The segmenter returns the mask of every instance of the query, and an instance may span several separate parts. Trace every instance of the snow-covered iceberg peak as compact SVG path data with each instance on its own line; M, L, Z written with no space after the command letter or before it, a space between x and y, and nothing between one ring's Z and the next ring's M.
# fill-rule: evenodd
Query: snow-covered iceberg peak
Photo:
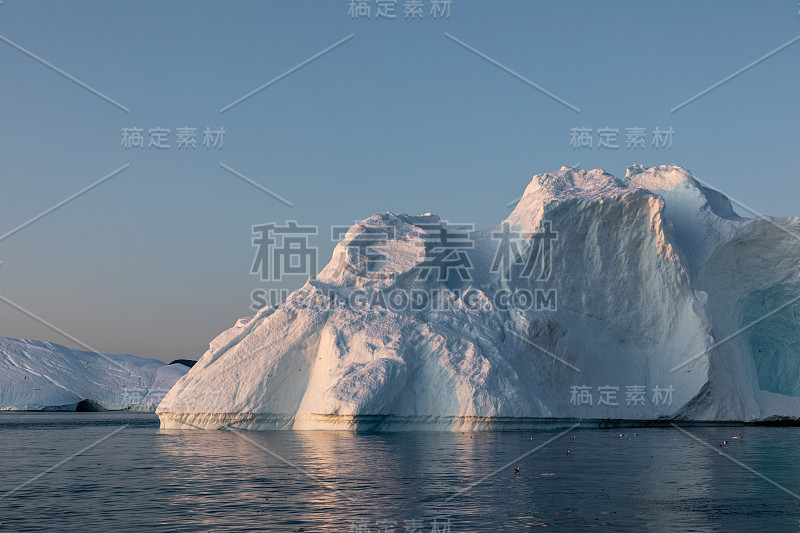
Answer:
M352 226L336 247L330 263L285 301L239 322L212 342L209 350L165 398L157 410L164 428L248 428L465 429L519 426L552 419L671 419L752 421L778 416L800 419L800 345L793 297L800 299L800 249L792 232L800 229L799 219L750 220L737 216L726 196L703 185L682 167L632 165L622 180L600 170L562 169L534 176L513 212L499 225L479 231L450 228L433 213L417 216L389 213L372 216Z
M628 186L643 188L655 191L657 190L666 191L672 190L682 186L700 189L700 185L688 170L680 166L668 165L663 165L647 168L640 164L635 164L628 167L626 173L624 180Z
M526 189L523 198L534 200L544 204L551 200L556 201L579 197L583 199L612 196L626 188L624 182L601 169L583 170L566 167L561 167L557 172L546 173L533 176L531 182Z
M380 215L374 215L352 226L334 250L332 259L328 264L317 276L317 280L328 285L341 287L386 286L390 284L424 260L427 240L431 234L441 230L442 222L437 215L429 214L416 216L388 212Z
M602 198L611 198L630 192L622 181L601 169L583 170L566 167L561 167L558 171L549 173L534 175L515 209L505 221L512 224L528 230L528 226L538 224L545 211L558 204L572 200L578 200L586 202Z
M695 278L703 264L716 246L728 239L747 221L736 214L729 199L719 192L701 185L686 168L670 165L663 165L646 169L639 165L630 166L625 179L629 188L641 188L652 192L663 198L666 203L665 216L674 229L675 238L681 249L685 251L690 274Z
M717 217L732 221L742 221L741 217L736 214L730 201L726 196L719 192L704 186L687 170L681 167L672 165L663 165L646 169L641 165L633 165L628 168L624 181L627 188L641 188L660 195L667 200L670 208L677 208L682 207L685 211L692 207L696 211L709 211Z

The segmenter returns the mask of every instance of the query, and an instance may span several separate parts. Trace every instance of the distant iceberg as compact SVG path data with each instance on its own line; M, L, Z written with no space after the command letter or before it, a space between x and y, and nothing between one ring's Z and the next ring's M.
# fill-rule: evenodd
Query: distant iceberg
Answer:
M167 364L161 361L122 354L107 354L75 350L54 343L6 338L0 338L0 410L120 410L153 411L177 380L187 373L190 367L181 364Z
M551 420L757 421L800 418L800 218L747 219L737 215L725 195L702 186L685 168L632 166L621 180L601 170L562 169L533 177L518 205L502 224L480 231L453 229L435 215L377 214L353 226L335 249L329 265L279 305L263 309L218 336L198 363L171 389L157 409L163 428L322 429L448 429L505 428Z

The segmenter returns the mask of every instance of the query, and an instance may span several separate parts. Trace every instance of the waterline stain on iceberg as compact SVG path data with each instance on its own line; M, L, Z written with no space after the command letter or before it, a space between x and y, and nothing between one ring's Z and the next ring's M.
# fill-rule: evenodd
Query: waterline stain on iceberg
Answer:
M800 335L794 298L800 298L800 247L792 233L800 235L800 220L793 218L766 220L739 218L724 195L700 185L685 168L667 165L650 168L632 166L622 180L600 170L562 169L534 177L517 206L501 225L468 233L468 244L442 255L442 235L463 236L463 229L451 229L435 215L380 214L352 226L325 268L280 305L265 308L218 336L198 363L172 388L157 409L163 428L320 429L446 429L507 428L551 420L613 420L756 421L782 417L800 419ZM499 253L503 245L511 243L511 254ZM444 266L448 276L436 275Z

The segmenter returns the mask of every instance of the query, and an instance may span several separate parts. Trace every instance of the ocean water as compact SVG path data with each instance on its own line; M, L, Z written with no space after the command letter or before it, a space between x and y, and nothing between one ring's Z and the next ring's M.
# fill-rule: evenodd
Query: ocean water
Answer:
M106 413L0 413L0 531L358 531L362 532L451 531L595 530L616 531L799 531L800 495L800 427L687 427L690 436L675 428L574 429L562 435L563 429L531 432L419 433L163 431L154 415ZM742 441L729 438L742 433Z

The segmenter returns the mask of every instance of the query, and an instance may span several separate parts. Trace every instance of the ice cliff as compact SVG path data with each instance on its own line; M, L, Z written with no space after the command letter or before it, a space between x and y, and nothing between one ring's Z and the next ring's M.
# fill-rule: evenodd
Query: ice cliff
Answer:
M533 177L518 205L501 225L477 231L448 224L432 214L417 216L388 213L372 216L350 228L326 267L284 302L242 319L211 342L209 350L166 396L157 409L163 428L340 429L466 429L521 426L544 419L750 421L800 417L800 329L796 312L800 307L800 218L740 218L725 195L702 186L685 168L633 166L621 180L601 170L562 169Z

